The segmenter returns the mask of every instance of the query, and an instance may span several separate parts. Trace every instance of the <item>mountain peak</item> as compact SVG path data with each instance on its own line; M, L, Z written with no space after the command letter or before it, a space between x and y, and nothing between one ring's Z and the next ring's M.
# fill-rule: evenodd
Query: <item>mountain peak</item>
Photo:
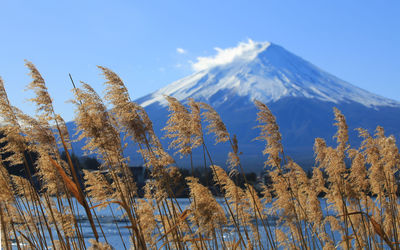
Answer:
M173 96L182 101L190 97L198 101L204 101L216 107L223 104L229 100L240 98L250 101L257 99L265 103L274 102L286 97L314 99L326 102L339 103L358 103L368 107L390 106L400 107L400 103L378 96L350 84L322 70L298 56L273 43L265 42L255 42L249 39L246 43L239 43L237 47L224 49L216 48L217 55L209 57L199 57L197 62L192 64L193 68L196 72L189 76L175 82L153 93L138 100L143 107L156 103L167 105L163 95Z

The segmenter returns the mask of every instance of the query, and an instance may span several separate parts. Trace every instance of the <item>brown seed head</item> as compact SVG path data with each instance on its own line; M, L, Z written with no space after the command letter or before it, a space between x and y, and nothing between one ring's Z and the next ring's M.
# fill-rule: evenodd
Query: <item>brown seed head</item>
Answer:
M261 124L256 127L261 129L260 136L254 139L257 140L262 140L266 141L266 146L263 152L264 155L268 155L268 159L265 163L265 166L279 167L281 163L281 158L280 156L283 152L283 148L281 142L281 135L275 118L267 106L259 101L255 100L254 102L259 111L257 115L258 116L257 121Z
M205 103L200 103L201 108L202 108L206 111L203 111L202 115L208 123L207 127L205 128L208 130L207 134L209 134L213 133L215 136L215 144L228 141L230 137L225 125L222 120L218 113L209 105Z
M176 153L180 153L181 157L191 154L192 150L191 143L192 132L191 127L191 118L190 114L186 108L174 97L166 96L169 106L170 113L169 118L167 122L167 126L162 129L167 132L165 136L167 138L172 138L173 140L170 145L171 148L179 149Z
M31 76L33 80L27 87L27 89L31 89L35 91L36 97L29 100L35 103L37 107L37 112L41 112L42 114L42 118L48 120L46 121L50 121L53 117L54 111L51 97L50 96L44 80L40 73L37 69L34 64L26 60L25 61L25 65L29 68L30 72L30 76Z

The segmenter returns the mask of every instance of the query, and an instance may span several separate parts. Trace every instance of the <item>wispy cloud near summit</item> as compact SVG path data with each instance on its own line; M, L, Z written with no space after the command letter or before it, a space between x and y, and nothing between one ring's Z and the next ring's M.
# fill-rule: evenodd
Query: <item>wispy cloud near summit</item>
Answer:
M197 57L197 62L192 63L192 68L196 71L207 69L215 66L227 64L232 62L236 60L250 60L254 58L258 53L270 45L270 43L266 42L262 43L258 42L254 42L254 41L250 39L246 42L241 42L235 47L223 49L216 47L217 54L215 56L205 57Z
M182 48L178 48L176 49L177 53L182 54L184 54L188 52L184 49Z

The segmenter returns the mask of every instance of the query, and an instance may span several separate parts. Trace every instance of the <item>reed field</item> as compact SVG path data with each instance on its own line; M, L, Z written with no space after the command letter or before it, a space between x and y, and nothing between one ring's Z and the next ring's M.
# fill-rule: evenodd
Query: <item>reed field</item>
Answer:
M204 171L212 170L213 179L209 180L219 192L218 197L194 176L185 179L190 194L184 207L173 191L180 174L172 156L168 154L153 129L152 122L143 108L132 101L122 80L108 68L98 66L105 80L105 95L100 97L89 84L82 82L72 88L75 98L71 101L75 108L75 120L78 130L75 136L69 135L64 121L54 108L43 78L34 65L26 61L32 80L27 89L34 91L35 97L30 100L37 108L35 118L25 114L9 101L3 82L0 77L0 110L2 118L3 144L0 165L0 213L2 249L113 249L113 243L108 238L98 214L105 212L114 218L113 229L119 236L119 241L125 249L358 249L400 249L400 210L398 194L400 157L394 136L385 136L384 129L380 127L372 134L362 128L358 129L362 142L360 148L351 148L348 139L348 129L344 115L334 108L334 124L337 128L335 147L329 147L322 138L315 138L315 165L310 176L297 164L284 154L279 128L274 116L265 104L255 100L254 104L259 110L257 117L259 136L254 139L264 141L265 169L270 181L253 186L246 180L244 167L241 163L238 141L234 135L230 134L218 113L208 104L190 100L186 106L173 97L165 96L169 106L169 118L163 132L176 157L192 158L192 149L197 148L203 151L205 161L190 164L204 165ZM129 156L123 154L124 145L130 140L136 145L150 176L144 187L144 196L139 196L132 172L128 168ZM84 150L99 157L102 171L82 171L72 159L71 137L85 141ZM223 143L232 150L227 156L227 168L213 165L214 152L209 151L204 136L215 136L215 143ZM23 166L23 176L11 175L8 170L14 166ZM82 228L82 217L90 224L90 238ZM238 174L244 177L245 185L240 187L236 182ZM61 150L66 152L67 161L61 159ZM34 160L34 172L28 165ZM127 224L118 223L122 218ZM128 231L127 237L122 230Z

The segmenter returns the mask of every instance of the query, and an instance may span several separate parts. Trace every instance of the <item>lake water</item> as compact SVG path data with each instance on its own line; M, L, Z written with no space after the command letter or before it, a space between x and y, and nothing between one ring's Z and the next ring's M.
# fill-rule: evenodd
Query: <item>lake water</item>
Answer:
M96 218L94 218L100 238L100 242L105 242L102 231L106 236L107 242L116 249L129 249L131 245L130 242L130 232L127 226L129 226L130 222L122 216L123 212L119 207L119 204L113 204L108 205L112 208L106 208L101 210L95 209ZM95 239L89 222L85 214L83 207L79 205L77 216L79 223L82 228L83 236L86 240L88 246L89 246L88 239ZM224 238L226 240L238 239L237 233L233 233L230 231L235 231L233 227L225 227ZM262 244L266 246L266 250L268 245L266 234L264 228L258 220L258 227ZM179 198L177 200L183 211L190 206L190 202L188 198ZM272 217L269 217L268 221L264 221L273 229L276 225L276 218ZM216 199L224 207L225 207L223 199ZM101 223L101 229L98 225L97 219ZM321 202L321 206L325 206L325 202ZM13 249L18 249L14 243ZM116 224L118 225L120 232L118 232ZM161 241L158 246L162 245ZM47 242L51 242L49 238ZM122 240L120 235L120 234L122 235ZM114 213L114 216L111 214Z

